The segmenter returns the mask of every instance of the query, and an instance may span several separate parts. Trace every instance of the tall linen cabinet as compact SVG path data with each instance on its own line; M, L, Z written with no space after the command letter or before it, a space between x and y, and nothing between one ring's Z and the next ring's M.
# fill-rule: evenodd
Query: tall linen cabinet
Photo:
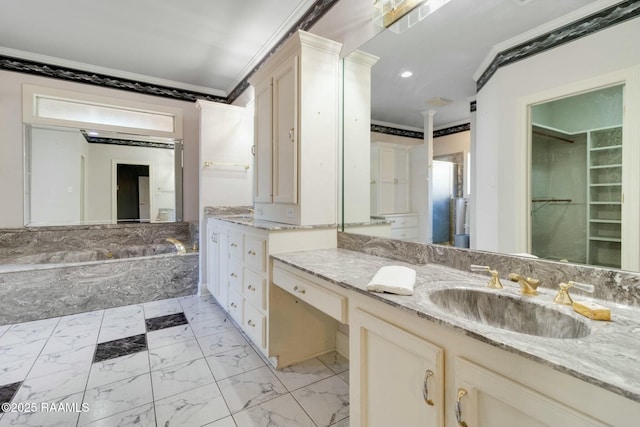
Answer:
M335 224L336 220L337 182L337 148L339 117L338 113L339 59L340 44L303 31L298 31L290 37L276 53L251 77L250 82L255 87L254 186L255 218L297 225Z

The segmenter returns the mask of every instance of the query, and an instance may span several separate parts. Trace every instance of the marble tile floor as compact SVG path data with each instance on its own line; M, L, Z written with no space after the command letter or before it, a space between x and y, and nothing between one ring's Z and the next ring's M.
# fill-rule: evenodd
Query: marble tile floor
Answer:
M190 296L17 324L0 326L0 403L5 404L0 411L0 426L139 426L184 427L195 426L228 427L274 426L345 427L349 425L348 376L348 360L334 352L279 370L274 369L252 346L245 336L209 297Z

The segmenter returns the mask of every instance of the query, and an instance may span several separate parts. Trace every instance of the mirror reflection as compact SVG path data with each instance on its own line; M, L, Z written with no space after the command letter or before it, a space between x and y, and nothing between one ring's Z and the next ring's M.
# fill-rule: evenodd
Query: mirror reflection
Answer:
M531 106L531 253L539 257L549 259L617 268L621 268L622 217L623 157L622 128L623 110L623 85L618 85Z
M128 134L87 131L69 128L37 125L26 125L25 152L25 226L36 226L129 223L134 222L171 222L176 220L176 141L171 139Z

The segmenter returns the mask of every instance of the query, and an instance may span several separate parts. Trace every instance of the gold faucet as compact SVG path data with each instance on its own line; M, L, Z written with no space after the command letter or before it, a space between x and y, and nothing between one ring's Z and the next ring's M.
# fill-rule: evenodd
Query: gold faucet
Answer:
M540 283L540 280L535 279L528 277L524 277L518 274L514 273L510 273L508 277L511 281L520 283L522 294L525 295L529 295L533 296L538 294L537 289Z
M485 271L489 272L492 276L487 286L488 287L494 289L501 289L504 287L500 281L499 276L497 270L491 270L489 266L484 266L471 264L470 266L470 270L475 272L480 271Z
M573 305L573 301L569 293L569 288L574 287L581 290L591 293L593 293L595 288L593 285L571 281L565 283L560 283L558 293L553 301L559 304L569 305Z
M178 254L186 254L186 250L184 244L177 239L173 238L166 238L166 241L170 242L174 244L178 252Z

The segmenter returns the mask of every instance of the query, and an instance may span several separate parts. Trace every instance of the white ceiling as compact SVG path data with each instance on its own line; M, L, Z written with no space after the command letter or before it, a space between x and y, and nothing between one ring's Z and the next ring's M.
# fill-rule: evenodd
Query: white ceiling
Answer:
M0 0L0 54L15 56L168 86L224 96L228 94L311 5L314 0L92 0ZM476 92L472 77L493 46L596 0L534 0L523 5L521 0L453 0L401 36L384 30L360 48L381 58L373 69L373 95L372 120L422 128L421 111L431 108L438 111L434 119L437 126L469 118L469 100ZM376 32L370 25L370 0L342 0L311 30L345 43L350 51ZM456 101L445 107L428 107L424 101L439 96ZM413 78L401 80L397 75L404 69L413 70ZM356 30L365 35L353 37Z

